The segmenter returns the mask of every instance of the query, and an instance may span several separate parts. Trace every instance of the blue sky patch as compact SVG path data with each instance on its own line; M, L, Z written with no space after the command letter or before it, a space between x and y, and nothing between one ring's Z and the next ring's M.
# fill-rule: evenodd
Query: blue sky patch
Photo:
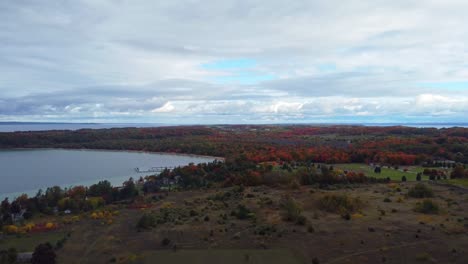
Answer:
M323 63L325 64L320 64L316 67L322 72L327 72L336 71L337 69L336 65L332 63Z

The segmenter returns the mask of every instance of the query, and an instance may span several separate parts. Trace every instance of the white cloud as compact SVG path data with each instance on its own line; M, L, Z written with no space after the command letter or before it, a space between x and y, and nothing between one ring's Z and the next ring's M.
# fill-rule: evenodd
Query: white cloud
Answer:
M431 120L435 118L463 121L468 113L468 88L460 89L423 87L421 83L468 82L468 31L467 0L431 1L406 0L386 1L295 1L287 3L279 0L262 1L226 0L211 2L181 1L100 1L82 0L39 3L31 1L0 1L0 8L0 72L0 118L4 120L88 120L147 121L169 116L204 122L230 121L227 115L238 121L290 121L360 116L401 120L408 118ZM257 63L243 78L253 78L257 75L273 76L274 80L245 85L219 81L218 77L233 75L231 70L203 68L206 63L247 57ZM323 65L333 65L327 70L323 70Z
M167 113L172 112L176 109L175 108L171 103L172 102L167 102L162 106L158 108L151 110L152 113Z

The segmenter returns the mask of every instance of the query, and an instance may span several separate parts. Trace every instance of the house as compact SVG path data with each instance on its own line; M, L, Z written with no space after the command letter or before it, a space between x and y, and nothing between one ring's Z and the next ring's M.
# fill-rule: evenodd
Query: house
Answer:
M33 252L25 252L21 253L18 253L16 261L16 263L31 263L32 255L33 257Z
M13 213L11 214L11 218L13 222L18 222L24 220L24 214L26 211L25 209L21 209L19 213Z

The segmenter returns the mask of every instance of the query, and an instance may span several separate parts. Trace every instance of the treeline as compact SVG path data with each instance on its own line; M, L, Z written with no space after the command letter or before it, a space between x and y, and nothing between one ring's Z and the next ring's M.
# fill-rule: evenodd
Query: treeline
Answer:
M34 197L28 197L25 193L10 202L7 197L0 203L0 227L14 224L15 222L32 218L36 214L52 215L58 213L63 213L67 211L70 213L77 213L85 211L92 211L106 204L118 201L134 198L139 194L137 184L133 179L129 179L120 187L114 187L107 181L102 181L89 187L81 186L77 186L63 189L58 186L47 188L44 193L41 189Z
M436 159L452 160L459 163L468 163L468 129L464 128L435 129L431 128L342 126L319 127L307 126L249 126L201 126L142 128L122 128L91 130L87 129L75 131L49 131L0 133L0 148L39 148L43 147L129 150L182 153L217 156L222 156L231 161L243 156L252 162L258 163L270 161L287 162L297 161L304 162L341 163L354 162L371 162L392 165L408 165L429 163Z

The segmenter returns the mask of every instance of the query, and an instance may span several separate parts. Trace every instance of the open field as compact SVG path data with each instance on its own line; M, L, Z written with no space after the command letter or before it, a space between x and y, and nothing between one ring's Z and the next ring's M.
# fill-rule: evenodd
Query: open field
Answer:
M405 196L414 183L402 183L351 186L336 190L326 190L304 187L297 189L273 188L259 186L247 188L237 196L232 188L174 192L148 209L120 209L120 213L109 226L98 220L86 219L72 226L72 235L63 248L58 251L59 263L149 263L181 263L190 260L194 263L212 263L222 258L232 260L232 263L310 263L315 257L322 263L382 263L411 263L421 261L445 263L463 263L467 255L468 193L462 189L430 184L434 192L433 200L440 206L439 214L424 214L415 212L414 207L423 200ZM364 203L363 207L351 214L351 220L346 220L339 214L321 210L316 204L324 195L345 194L350 197L359 197ZM173 220L158 224L155 228L137 231L136 224L144 213L158 213L168 207L177 215ZM285 195L292 197L302 207L302 214L308 221L302 225L283 220L285 212L279 204ZM239 204L245 205L256 217L240 220L231 214ZM166 238L170 241L166 246L161 242ZM191 216L187 212L192 210L196 212Z
M464 178L465 179L450 179L446 181L450 184L461 186L464 187L468 187L468 179Z
M389 168L385 166L381 168L381 173L375 173L372 167L366 164L360 163L351 163L347 164L337 164L333 166L345 170L351 170L357 172L362 172L366 175L372 177L381 178L385 178L389 177L392 181L401 181L402 177L405 175L408 181L416 181L416 177L417 173L423 172L424 168L420 166L401 166L397 169ZM423 177L423 180L429 178L427 177ZM408 171L403 171L406 169Z
M87 217L58 231L34 234L19 237L9 236L0 244L0 248L16 247L21 251L30 251L38 243L48 241L53 242L63 237L69 230L71 234L64 247L57 251L59 263L187 263L242 263L310 263L314 258L323 263L425 263L463 263L468 255L468 190L432 183L426 183L435 193L431 199L440 206L437 214L424 214L413 211L423 199L407 197L407 193L417 183L372 184L337 186L331 191L304 186L294 189L286 188L248 187L241 191L239 187L173 192L162 200L155 202L147 209L127 209L124 205L112 206L112 210L119 210L119 215L114 216L111 225L99 219ZM362 205L352 212L348 221L340 212L326 211L318 205L323 198L330 195L341 195L362 201ZM306 222L300 223L285 220L285 210L282 205L283 197L291 197L300 207ZM143 214L161 215L161 212L168 212L169 220L158 223L153 229L137 230L137 224ZM240 204L249 209L248 217L241 219L232 213L238 210Z
M175 252L167 250L163 251L151 251L146 254L142 253L141 263L172 263L176 264L189 263L194 264L217 263L229 264L246 263L260 264L263 263L280 264L284 263L297 264L302 263L305 261L294 255L291 251L282 249L259 249L255 250L237 249L209 249L207 250L180 250Z
M32 252L37 245L41 243L49 242L54 245L59 240L63 238L67 233L63 231L51 231L51 232L31 234L27 234L15 236L10 236L5 240L0 240L0 249L16 248L20 252Z

